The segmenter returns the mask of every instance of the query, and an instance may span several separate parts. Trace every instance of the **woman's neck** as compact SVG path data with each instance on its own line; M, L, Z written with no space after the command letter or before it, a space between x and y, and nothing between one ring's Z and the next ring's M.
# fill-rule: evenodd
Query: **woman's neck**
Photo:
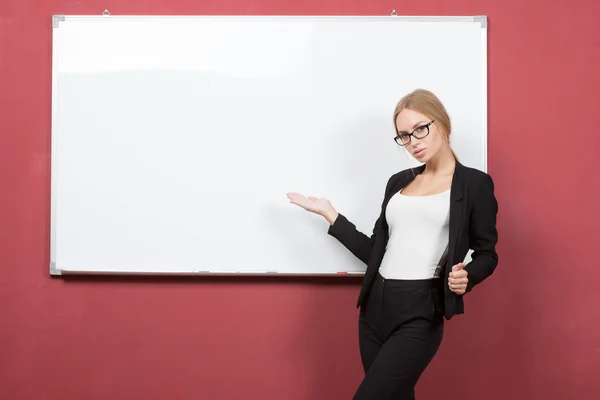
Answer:
M436 155L426 163L424 173L435 175L452 175L454 171L456 163L456 159L454 157L450 147L449 146L445 146L440 149Z

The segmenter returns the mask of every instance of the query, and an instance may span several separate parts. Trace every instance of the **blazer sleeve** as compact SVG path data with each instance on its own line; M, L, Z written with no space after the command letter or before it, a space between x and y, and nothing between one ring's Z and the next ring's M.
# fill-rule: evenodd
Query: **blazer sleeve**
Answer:
M376 236L380 233L383 223L383 202L380 215L376 221L370 237L359 231L353 223L340 213L334 222L328 229L328 233L335 238L360 260L367 265L371 255ZM393 186L394 175L387 182L384 198L384 202L390 191Z
M466 292L468 292L476 285L480 283L494 272L498 262L498 256L495 247L498 240L498 235L496 227L496 220L498 209L498 204L494 194L494 184L492 178L486 173L481 180L474 198L470 216L469 229L470 247L473 251L472 260L465 268L468 273L468 281Z

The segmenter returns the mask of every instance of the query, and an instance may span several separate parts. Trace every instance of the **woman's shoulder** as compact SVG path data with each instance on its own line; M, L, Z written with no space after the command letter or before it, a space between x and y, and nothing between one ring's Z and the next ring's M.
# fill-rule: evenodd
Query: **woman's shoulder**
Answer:
M475 181L486 180L491 180L491 175L479 169L467 166L458 162L456 164L457 172L461 174L465 178L469 180ZM398 171L391 175L388 182L395 182L402 179L410 179L424 171L425 165L421 165L416 167L408 168Z
M467 166L458 162L456 164L456 174L462 182L464 182L468 188L482 188L494 190L494 183L490 174L479 169ZM408 168L396 172L389 177L386 188L386 192L390 189L397 186L402 180L407 182L413 179L424 170L425 165Z
M458 163L457 162L457 167L462 175L469 185L484 185L489 184L493 185L493 180L490 174L479 169L471 167Z
M462 176L463 186L466 191L467 196L474 198L481 199L494 198L495 185L491 175L488 173L479 169L466 166L460 164L460 173Z

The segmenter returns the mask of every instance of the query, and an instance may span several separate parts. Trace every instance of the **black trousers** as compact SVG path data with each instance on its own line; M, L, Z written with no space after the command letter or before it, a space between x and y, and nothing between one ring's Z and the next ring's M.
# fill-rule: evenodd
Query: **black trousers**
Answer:
M352 400L411 400L415 399L414 388L419 378L438 350L442 340L444 323L441 302L443 291L441 279L421 280L395 280L385 279L379 273L365 302L361 307L359 321L359 345L365 376Z

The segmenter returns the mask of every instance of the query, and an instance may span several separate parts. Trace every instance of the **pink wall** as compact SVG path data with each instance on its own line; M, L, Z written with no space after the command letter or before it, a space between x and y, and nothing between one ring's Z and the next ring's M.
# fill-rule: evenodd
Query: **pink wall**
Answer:
M448 322L443 347L419 385L420 399L475 400L526 399L596 399L600 390L600 305L598 245L600 185L597 176L599 139L598 130L600 79L600 2L593 0L473 0L400 2L388 0L316 0L298 1L86 0L1 0L0 11L0 398L9 400L200 399L349 399L361 378L356 329L358 281L298 279L197 280L193 279L50 279L49 274L49 197L51 14L100 14L106 7L114 14L388 14L394 7L400 14L485 15L489 16L489 168L496 181L499 202L500 262L496 275L467 297L467 314ZM428 50L429 62L444 62Z

